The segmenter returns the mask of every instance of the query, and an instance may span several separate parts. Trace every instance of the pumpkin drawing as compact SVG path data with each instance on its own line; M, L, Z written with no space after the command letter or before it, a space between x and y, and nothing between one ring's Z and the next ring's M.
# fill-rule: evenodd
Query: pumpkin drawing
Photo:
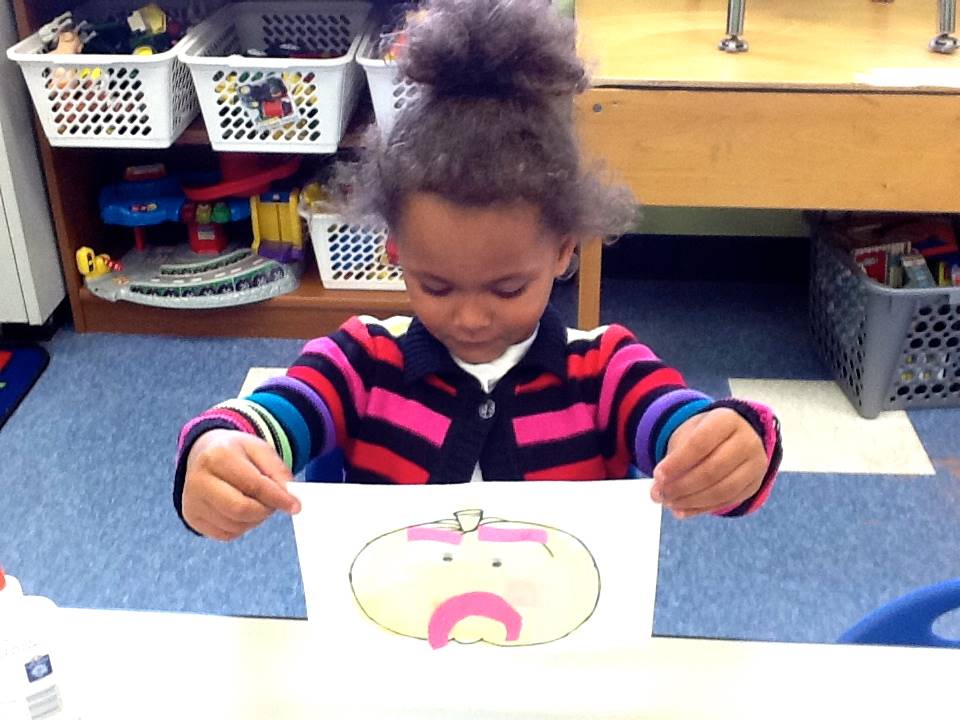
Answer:
M533 523L484 518L482 510L460 510L452 518L398 529L371 540L356 556L350 570L350 583L359 607L373 622L399 635L426 640L436 650L453 641L463 644L482 642L500 646L532 645L552 642L570 634L591 616L599 599L600 579L595 560L585 545L576 537L556 528Z

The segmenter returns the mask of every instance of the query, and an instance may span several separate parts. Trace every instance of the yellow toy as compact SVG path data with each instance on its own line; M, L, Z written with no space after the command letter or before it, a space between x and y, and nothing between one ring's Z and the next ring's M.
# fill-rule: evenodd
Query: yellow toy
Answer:
M85 278L92 279L99 277L113 271L118 271L122 270L122 266L119 262L113 261L109 254L95 254L91 248L84 246L77 250L76 255L76 262L78 270Z
M461 510L448 519L389 532L369 542L358 554L349 573L354 596L364 613L379 626L400 635L426 640L434 650L446 646L451 640L463 644L482 642L499 646L532 645L555 641L572 633L591 616L599 599L600 577L593 557L581 540L562 530L540 524L484 518L482 510Z
M300 193L296 187L288 191L267 192L250 198L251 218L254 240L251 248L260 255L282 262L292 262L302 260L304 253L303 230L298 209Z
M167 17L164 11L154 3L151 3L131 13L128 18L128 25L133 32L143 33L147 35L156 35L165 33L167 30Z

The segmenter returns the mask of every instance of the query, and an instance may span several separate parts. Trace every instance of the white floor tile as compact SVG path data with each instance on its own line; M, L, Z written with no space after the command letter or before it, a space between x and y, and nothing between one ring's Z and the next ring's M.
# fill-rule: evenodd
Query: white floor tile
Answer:
M255 388L267 380L285 374L287 368L251 367L237 396L241 397L252 393Z
M729 379L732 395L764 403L772 407L781 421L784 449L782 470L804 472L924 475L933 475L935 471L907 414L902 411L889 411L872 420L861 418L838 386L833 381L814 381L747 379Z

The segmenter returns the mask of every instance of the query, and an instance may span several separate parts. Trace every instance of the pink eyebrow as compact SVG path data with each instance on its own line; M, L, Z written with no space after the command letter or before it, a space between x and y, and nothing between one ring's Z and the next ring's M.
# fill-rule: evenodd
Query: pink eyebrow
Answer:
M408 541L421 541L419 540L442 542L450 544L459 545L462 539L462 534L456 531L433 528L413 527L407 529L407 537Z
M479 541L504 542L534 542L546 545L548 537L546 530L540 529L504 529L481 526L478 531Z

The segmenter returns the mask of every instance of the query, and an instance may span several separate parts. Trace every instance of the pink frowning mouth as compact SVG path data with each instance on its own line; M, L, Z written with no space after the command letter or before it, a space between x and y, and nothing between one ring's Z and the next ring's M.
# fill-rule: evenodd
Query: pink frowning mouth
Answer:
M476 616L489 618L501 623L506 629L506 641L518 640L522 625L522 617L509 603L500 596L492 593L479 591L457 595L446 600L437 607L430 619L428 631L428 642L433 649L444 647L449 641L449 635L458 622L467 617Z

